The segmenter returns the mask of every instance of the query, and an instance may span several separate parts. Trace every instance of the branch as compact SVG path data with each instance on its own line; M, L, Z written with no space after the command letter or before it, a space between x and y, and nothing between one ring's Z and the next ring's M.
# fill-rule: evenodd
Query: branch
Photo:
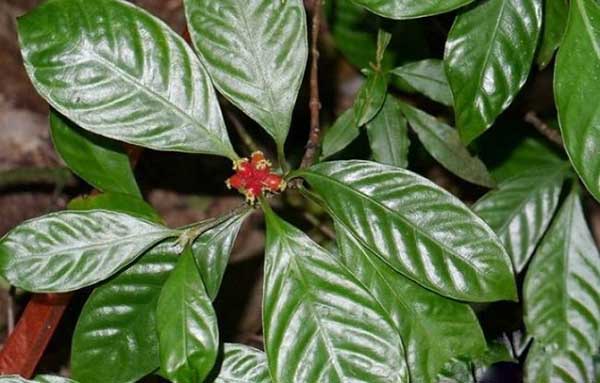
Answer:
M530 124L543 136L549 141L556 146L564 150L564 146L562 138L560 132L548 126L545 122L540 119L534 111L528 111L523 119Z
M319 96L318 63L319 55L318 42L321 19L321 0L313 0L311 5L312 13L311 48L312 59L311 62L310 85L310 99L309 103L310 115L310 131L306 149L300 167L303 168L311 166L314 163L320 140L320 110L321 106Z

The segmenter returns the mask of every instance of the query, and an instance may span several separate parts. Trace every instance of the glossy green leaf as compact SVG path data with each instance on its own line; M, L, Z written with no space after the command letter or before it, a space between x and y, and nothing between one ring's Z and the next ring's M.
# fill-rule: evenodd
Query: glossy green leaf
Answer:
M224 222L215 227L210 229L205 232L195 240L192 246L192 251L208 295L212 301L215 299L218 293L229 259L230 254L242 223L247 216L249 212L233 216Z
M503 362L510 362L517 363L516 359L512 356L512 351L510 347L510 343L495 340L489 343L486 351L481 355L472 361L476 377L478 380L482 378L488 369L495 364Z
M101 210L89 211L66 211L54 213L27 221L14 229L0 240L0 272L13 285L27 291L42 292L61 292L75 290L102 281L127 265L148 249L165 238L176 236L178 232L156 224L121 213Z
M436 377L445 364L451 359L458 356L475 357L486 349L485 339L476 317L468 305L444 298L426 289L397 273L374 254L362 247L352 235L340 225L336 225L336 238L338 243L340 259L359 281L366 286L392 319L395 327L402 337L411 378L411 382L436 382Z
M501 112L508 107L527 79L535 53L542 17L542 0L483 0L473 7L457 16L446 43L445 62L448 79L453 94L456 116L456 122L462 141L469 143L489 128Z
M578 191L574 189L567 198L535 254L527 273L524 286L524 295L525 323L528 333L534 337L534 346L528 353L526 367L527 382L533 383L576 382L592 382L592 355L596 352L600 339L600 255L587 225L579 198Z
M18 28L21 47L26 69L36 89L55 109L86 130L108 137L153 149L214 154L237 158L230 144L215 93L206 72L190 47L161 21L127 2L119 0L54 0L46 2L18 20Z
M407 120L403 117L396 100L392 95L388 95L381 110L366 126L372 153L375 161L382 163L404 168L408 166L408 159L407 159L410 142L408 135Z
M69 202L68 207L71 210L87 210L102 209L126 213L132 215L158 223L163 223L162 219L154 209L154 208L143 200L139 198L124 194L114 193L105 193L101 194L78 197Z
M376 254L399 272L425 287L445 296L460 300L479 302L507 299L516 299L516 289L510 259L496 236L488 226L458 199L431 182L407 170L365 161L338 161L319 164L295 174L306 179L314 191L322 198L334 220L348 230L360 244Z
M165 283L159 296L157 308L157 319L161 373L173 383L202 383L212 369L217 358L219 343L219 338L216 315L210 298L207 294L200 274L196 266L192 252L187 248L180 257L179 261Z
M559 46L565 30L566 29L568 12L569 9L567 0L544 0L544 14L542 34L540 46L537 54L536 61L541 69L545 68L550 62Z
M160 365L156 321L156 311L157 301L164 283L177 261L178 249L174 241L168 241L154 248L144 255L131 266L110 280L97 287L88 299L80 315L73 337L71 356L71 372L73 377L83 382L93 383L120 382L118 383L135 382L157 369Z
M224 356L222 364L217 377L214 383L272 383L265 354L261 351L244 345L227 343L224 346Z
M394 19L408 19L429 16L448 12L468 4L474 0L351 0L354 2L381 16Z
M101 136L89 132L80 128L57 113L52 111L50 115L50 129L54 146L59 155L74 173L99 190L127 194L142 197L137 184L127 155L121 144Z
M266 353L273 381L278 383L321 382L337 383L354 382L384 383L409 381L401 339L385 309L361 283L333 256L314 242L305 234L267 210L266 214L267 232L264 291L263 296L263 316Z
M185 0L185 7L188 25L193 42L208 70L216 87L233 103L261 125L275 140L279 146L283 146L291 123L292 114L305 69L308 55L306 17L302 0L273 1L269 0L253 0L242 2L234 0Z
M357 95L352 109L354 112L354 122L355 126L360 127L372 120L382 107L386 98L387 86L387 82L386 75L379 71L368 73L367 79L360 89Z
M40 375L36 376L33 380L29 380L16 375L4 375L0 377L0 383L77 383L76 381L69 379L57 376L44 375Z
M573 0L571 3L568 27L556 60L554 85L556 104L558 111L560 126L566 150L575 169L590 192L596 199L600 201L600 131L600 111L593 102L600 93L600 83L596 80L600 74L600 5L594 0Z
M443 61L435 59L426 59L424 60L408 63L394 69L390 73L395 76L394 83L400 87L404 91L420 93L439 103L449 106L453 105L452 94L444 70Z
M483 378L488 368L497 363L502 362L516 362L512 356L509 344L497 341L493 341L489 343L486 351L473 358L455 358L446 364L438 377L438 383L473 383L484 382Z
M359 131L358 127L355 123L354 112L352 108L350 108L337 118L333 125L326 130L323 136L321 157L326 158L331 156L342 150L359 136Z
M445 168L459 177L475 184L487 187L493 187L495 184L485 165L479 158L472 156L468 150L461 141L456 130L432 116L403 102L399 102L399 107L404 116L407 118L410 125L427 151Z
M473 206L473 210L488 223L501 240L512 259L515 270L521 273L548 226L558 205L561 190L567 168L563 166L551 168L533 169L528 173L507 180L499 185L498 189L488 193Z

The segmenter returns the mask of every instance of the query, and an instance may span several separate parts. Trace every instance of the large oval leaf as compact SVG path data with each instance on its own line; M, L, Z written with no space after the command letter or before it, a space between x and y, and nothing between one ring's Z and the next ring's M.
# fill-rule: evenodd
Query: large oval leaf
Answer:
M241 2L236 0L185 0L185 10L192 39L216 86L228 99L261 125L275 140L281 148L284 143L291 123L292 113L304 73L308 55L306 17L302 1L298 0L274 1L270 0L253 0Z
M536 252L526 276L524 290L525 323L527 330L534 338L534 345L527 357L526 372L529 383L580 382L592 382L592 355L596 352L600 338L600 255L587 226L577 191L575 190L569 195L552 225Z
M596 80L600 74L600 5L594 0L575 0L571 2L569 22L561 47L557 56L555 70L555 96L561 130L566 150L574 167L589 191L596 199L600 201L600 131L600 110L589 100L595 100L600 93L600 83Z
M271 379L265 354L261 351L244 345L227 343L224 346L224 358L217 377L213 383L271 383Z
M104 137L91 133L80 128L53 110L50 115L50 127L53 143L56 150L65 163L79 176L98 190L120 193L141 197L140 191L137 184L127 155L122 145Z
M296 173L306 179L315 191L326 204L335 221L346 228L359 243L380 257L396 270L420 284L442 295L461 300L478 302L505 299L516 299L516 287L509 258L495 234L487 225L459 200L431 182L407 170L365 161L338 161L319 164Z
M216 96L205 71L193 52L184 41L162 22L129 3L118 0L56 0L47 2L18 20L19 37L26 69L37 91L57 110L83 128L104 136L159 150L208 153L237 158L228 138Z
M448 106L453 106L452 94L444 71L443 61L435 59L426 59L420 61L412 62L405 64L389 72L396 77L394 83L399 86L402 90L412 92L419 92L433 100Z
M567 168L563 165L553 168L537 169L510 179L500 184L498 189L487 194L473 206L473 210L488 223L502 241L512 259L516 272L522 271L549 224L558 205L561 190Z
M153 207L140 198L125 194L113 193L102 193L93 195L77 197L68 203L68 210L87 210L102 209L120 212L132 215L158 223L164 222Z
M165 238L178 235L176 231L122 213L98 210L88 211L67 211L54 213L27 221L9 232L0 242L0 272L11 284L27 291L44 292L62 292L75 290L102 281L130 263L146 250Z
M359 281L354 278L350 271L303 233L267 210L266 214L267 232L263 310L265 345L269 366L274 382L283 383L299 383L326 382L330 383L363 382L376 383L409 382L401 340L384 308Z
M155 312L161 288L177 261L178 249L174 242L169 241L152 249L119 275L96 288L87 301L81 313L74 333L71 354L71 372L73 377L83 382L94 383L118 382L120 383L135 382L154 371L160 366Z
M486 346L484 336L477 320L469 305L447 299L424 288L396 272L374 254L362 247L342 225L336 225L336 237L340 251L340 258L345 265L362 284L366 286L392 319L395 327L402 337L406 350L406 355L412 383L435 383L438 374L445 364L453 358L461 356L474 357L483 353Z
M542 12L541 0L484 0L457 17L447 39L445 57L446 71L453 95L456 115L456 123L463 142L469 143L490 127L498 115L508 106L527 79L533 59L541 26Z
M468 4L474 0L352 0L356 3L368 9L372 12L388 18L397 19L406 19L422 17L445 13Z
M406 119L403 117L396 100L393 96L388 95L383 106L377 115L367 124L366 128L374 161L399 167L408 167L408 153L410 142L408 135L408 128Z
M550 62L559 46L566 28L568 12L568 4L567 0L544 0L544 12L543 29L540 46L537 54L536 61L540 68L541 69L545 68Z
M157 320L161 374L174 383L201 383L208 375L216 362L219 346L219 338L216 315L211 300L207 294L190 249L186 248L164 285L158 300L157 309Z

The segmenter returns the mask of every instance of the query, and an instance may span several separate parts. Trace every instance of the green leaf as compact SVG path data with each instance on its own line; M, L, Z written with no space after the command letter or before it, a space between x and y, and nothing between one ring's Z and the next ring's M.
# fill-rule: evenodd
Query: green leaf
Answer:
M394 76L394 84L398 85L402 90L413 93L414 92L421 93L431 99L444 105L453 106L452 94L444 71L443 61L435 59L426 59L424 60L408 63L394 69L390 72Z
M143 200L139 198L124 194L114 193L105 193L94 195L77 197L69 202L68 206L69 210L86 210L103 209L125 213L157 223L162 223L163 221L154 208Z
M445 168L459 177L475 184L487 187L493 187L495 184L485 165L479 158L472 156L468 150L462 143L456 130L432 116L403 102L399 102L399 107L401 111L408 120L410 125L427 151Z
M54 108L84 129L107 137L158 150L205 153L237 158L229 141L216 96L205 71L190 47L161 21L127 2L116 0L55 0L46 2L18 20L19 38L26 69L36 89Z
M263 352L248 346L237 344L225 343L224 348L224 358L217 377L214 383L270 383L272 382L268 368L266 357Z
M131 266L110 280L97 287L88 299L81 313L74 333L71 354L71 371L74 378L86 383L127 382L135 382L157 369L160 366L156 320L156 307L161 288L177 261L178 249L174 241L168 241L154 248L144 255Z
M559 199L567 168L563 165L559 167L536 169L505 181L499 185L498 189L488 193L473 206L473 210L488 223L501 240L512 259L515 270L520 273L524 268L537 245L547 228L558 205Z
M386 75L379 71L375 71L369 73L365 82L360 89L353 104L354 118L354 123L356 127L360 127L372 120L382 107L386 98L387 86L387 82Z
M164 285L158 300L157 311L160 362L162 375L175 383L201 383L208 375L216 362L219 346L219 338L216 315L210 298L207 294L199 272L195 264L194 257L189 248L186 248Z
M558 214L536 252L526 275L524 287L524 297L525 323L528 333L534 337L534 345L527 357L526 369L527 381L532 383L567 382L592 382L592 355L596 352L600 338L600 255L587 225L577 191L575 187L563 204Z
M487 370L495 364L503 362L510 362L517 363L511 352L510 343L494 340L488 344L487 350L480 356L474 359L472 363L474 368L475 374L478 379L482 378Z
M567 24L567 18L569 9L567 0L544 0L544 16L542 33L540 46L537 53L536 61L541 69L545 68L550 62L559 46Z
M306 18L303 3L299 0L276 1L268 0L253 0L241 2L234 0L185 0L185 7L188 25L193 42L209 72L215 85L228 99L261 125L275 140L279 146L283 146L290 127L292 114L305 69L308 55Z
M367 125L367 131L374 160L378 162L404 168L408 166L408 159L407 159L410 142L408 135L407 120L403 117L396 100L392 95L388 95L381 110Z
M215 299L218 293L229 259L230 254L242 223L251 211L247 211L244 213L235 215L217 226L206 231L193 242L192 251L197 266L205 286L207 293L211 300Z
M474 0L446 0L442 1L438 0L353 0L353 2L366 8L372 12L387 18L396 19L407 19L430 16L448 12L468 4Z
M273 381L280 383L315 382L367 382L371 383L408 382L409 378L405 363L402 342L383 306L376 301L367 288L354 278L350 271L328 252L315 243L302 232L279 218L270 209L265 212L267 225L267 234L263 304L263 316L266 353Z
M3 383L77 383L76 381L69 379L57 376L43 375L39 375L34 378L34 380L28 380L16 375L4 375L0 377L0 382Z
M327 158L337 153L343 149L359 136L359 130L357 125L355 125L354 111L351 107L341 115L330 128L326 129L323 137L322 146L321 158Z
M97 189L103 191L127 194L141 198L141 194L137 184L127 155L121 144L101 136L85 131L52 110L50 116L50 127L52 138L56 151L73 172Z
M483 0L473 7L457 16L446 43L445 62L447 75L453 95L456 115L456 122L462 141L469 143L489 128L501 112L508 107L527 79L533 59L541 26L542 12L541 0Z
M600 200L600 125L600 112L593 101L600 95L600 83L596 80L600 73L600 5L594 0L572 0L571 5L568 26L556 60L554 81L556 105L558 110L560 126L566 150L574 167L589 191L596 199Z
M62 292L75 290L88 286L106 279L130 263L155 244L168 237L176 236L178 232L156 224L121 213L101 210L89 211L66 211L54 213L27 221L14 229L0 240L0 272L13 285L27 291L38 292Z
M438 377L438 383L477 383L473 375L472 365L467 361L463 359L455 358L447 363L442 371Z
M337 161L318 164L307 170L301 170L295 174L306 179L316 193L322 198L334 220L348 230L361 245L379 256L397 271L425 287L445 296L460 300L479 302L507 299L516 300L516 287L509 258L495 234L486 224L458 199L429 181L407 170L365 161Z
M366 286L392 319L395 327L402 337L412 382L435 382L438 374L447 361L455 357L462 356L474 357L482 353L486 346L484 337L476 317L469 305L446 299L426 289L397 273L378 257L361 246L343 226L336 224L336 238L338 243L340 259L359 281Z

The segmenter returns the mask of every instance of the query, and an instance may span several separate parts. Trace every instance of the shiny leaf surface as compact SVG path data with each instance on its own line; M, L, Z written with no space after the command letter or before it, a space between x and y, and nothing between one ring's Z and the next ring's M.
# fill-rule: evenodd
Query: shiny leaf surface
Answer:
M158 150L207 153L236 158L228 138L215 93L206 72L190 47L161 21L127 2L116 0L55 0L46 2L18 20L18 28L21 47L26 69L37 91L57 110L82 128L107 137Z
M446 43L445 62L448 79L453 94L456 116L456 122L462 141L469 143L489 128L500 113L508 107L527 79L535 53L542 17L542 0L484 0L457 16Z
M395 327L400 334L406 349L406 354L412 382L436 382L436 377L445 364L452 358L460 356L474 357L485 351L485 339L476 317L468 305L444 298L426 289L397 273L374 254L365 249L340 225L336 225L336 237L340 251L339 256L344 264L362 284L366 286L392 319ZM466 338L463 334L470 334Z
M120 193L141 197L128 157L122 145L104 137L91 133L80 128L57 113L52 111L50 115L50 129L53 143L56 150L60 156L69 167L75 173L98 190Z
M387 80L385 74L378 71L369 73L366 81L360 89L357 95L352 109L354 112L354 119L355 126L360 127L372 120L382 107L386 98L387 86Z
M394 83L399 86L402 90L412 92L417 92L422 94L439 103L449 106L453 105L452 95L444 70L443 61L435 59L427 59L419 61L408 63L394 69L390 73L395 76Z
M555 52L559 46L565 30L566 28L568 12L569 9L567 0L544 0L544 14L542 34L540 46L537 54L536 61L540 68L543 69L549 64L553 57Z
M475 184L487 187L493 187L495 184L485 165L479 158L472 156L468 150L461 141L456 130L432 116L403 102L399 102L399 106L402 113L407 118L410 125L417 135L420 141L428 152L434 158L445 168L459 177Z
M340 115L331 127L325 130L325 132L323 136L321 157L326 158L331 156L342 150L359 136L359 131L358 127L355 123L354 112L352 108L350 108Z
M0 382L3 383L77 383L76 381L69 379L57 376L44 375L40 375L36 376L33 380L29 380L16 375L5 375L0 377Z
M265 354L261 351L241 344L236 344L226 343L224 346L224 356L222 364L217 377L214 383L271 383L271 379Z
M268 207L266 212L267 234L263 314L266 353L273 381L280 383L315 382L343 383L352 382L388 383L409 381L401 340L384 308L358 280L338 260L303 233L278 217Z
M408 19L429 16L437 14L445 13L468 4L474 0L351 0L366 8L372 12L388 18L397 19Z
M143 200L139 198L124 194L114 193L104 193L100 194L78 197L69 202L68 207L71 210L87 210L102 209L126 213L132 215L158 223L162 223L163 221L154 208Z
M312 188L323 200L335 221L345 227L360 244L376 254L399 272L425 287L445 296L460 300L479 302L506 299L516 299L516 287L509 258L495 234L487 225L459 200L431 182L407 170L365 161L338 161L319 164L296 174L306 179Z
M152 249L128 268L110 280L97 287L88 299L81 313L74 333L71 354L71 372L73 377L83 382L93 383L120 382L118 383L135 382L157 369L160 366L156 322L156 310L157 302L162 286L177 262L178 249L173 241L168 241Z
M501 240L512 259L515 270L520 273L527 263L530 257L549 224L558 205L560 194L566 171L565 165L555 168L548 168L531 170L530 172L507 180L499 185L498 189L488 193L473 206L473 210L488 223Z
M195 240L192 246L192 251L208 295L212 301L215 299L218 293L229 259L230 254L242 223L247 216L249 212L234 216L217 226L205 232Z
M104 280L130 263L149 248L163 239L177 235L176 231L122 213L99 210L89 211L66 211L54 213L27 221L9 232L0 242L0 269L3 276L15 286L27 291L44 292L61 292L75 290Z
M170 274L161 291L157 306L157 320L161 374L174 383L202 383L212 369L217 358L219 343L219 338L216 315L210 298L207 294L200 275L196 266L193 254L188 247L183 253L174 269Z
M234 0L184 0L188 25L194 44L207 68L215 85L228 99L261 125L275 140L281 147L285 141L291 122L292 113L304 73L308 55L306 17L302 0L273 1L269 0L253 0L241 2Z
M388 95L382 108L376 116L367 124L366 128L373 157L375 161L382 163L404 168L408 166L408 152L410 141L408 136L407 121L402 115L397 102L393 96Z
M524 287L524 295L525 323L528 333L534 337L534 345L527 357L526 369L527 381L532 383L577 382L592 382L592 355L596 352L600 338L600 255L586 223L578 193L575 189L567 198L535 254L526 276Z
M569 24L556 60L554 81L556 105L558 110L560 126L566 150L575 169L590 192L596 199L600 201L600 131L600 111L591 100L595 100L600 92L600 83L596 80L600 74L600 5L594 0L575 0L571 2Z

